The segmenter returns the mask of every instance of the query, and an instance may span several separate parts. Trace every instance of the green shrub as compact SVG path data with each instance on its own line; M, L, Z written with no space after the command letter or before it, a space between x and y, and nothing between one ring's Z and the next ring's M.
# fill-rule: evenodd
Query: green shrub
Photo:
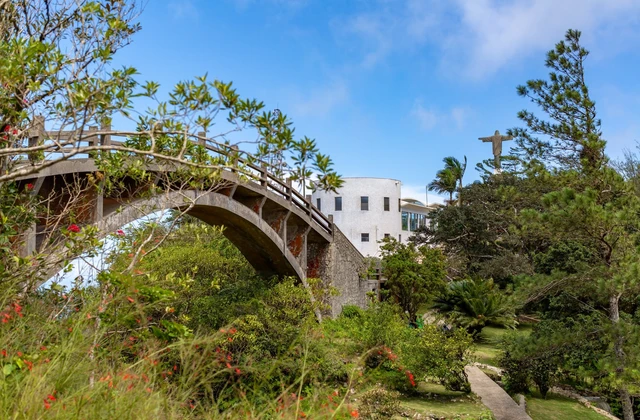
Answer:
M435 299L434 307L444 314L447 318L458 326L465 328L473 337L477 336L486 325L497 325L515 329L516 321L513 307L504 295L495 287L492 280L472 279L465 280L450 282L444 294Z
M358 409L359 415L362 419L375 420L389 419L400 413L400 400L399 402L400 393L395 391L389 391L381 387L377 387L365 392L359 396L359 400Z
M471 357L472 337L462 328L447 332L434 325L427 325L419 330L410 330L401 348L402 354L407 366L418 378L431 380L444 385L447 389L466 392L470 390L464 369Z
M342 311L340 316L347 318L358 318L358 319L362 318L363 314L363 310L359 307L355 305L346 305L342 307Z

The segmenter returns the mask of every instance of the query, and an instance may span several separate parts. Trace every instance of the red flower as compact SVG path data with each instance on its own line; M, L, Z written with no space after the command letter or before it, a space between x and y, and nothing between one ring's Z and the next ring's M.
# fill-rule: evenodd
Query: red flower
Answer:
M31 183L27 183L29 184L26 184L26 189L29 191L33 190L34 186L35 185Z
M71 224L67 229L69 232L73 232L76 233L80 232L80 228L79 226L75 224Z
M4 132L8 132L7 133L11 130L11 126L7 125L6 125L4 129Z
M46 400L44 400L44 405L46 410L48 410L51 406L51 404Z
M3 348L0 352L0 354L4 357L8 356L7 355L7 351L4 349Z
M359 418L359 412L356 410L352 410L354 411L350 411L352 412L350 413L352 418Z
M241 374L241 370L238 368L236 368L235 371L235 373L239 375Z
M129 297L127 297L127 299L130 303L134 303L135 301L133 298Z
M121 229L120 229L116 231L116 234L119 236L124 236L125 234L125 232Z
M47 399L51 401L55 401L56 399L57 398L53 395L51 394L47 396Z

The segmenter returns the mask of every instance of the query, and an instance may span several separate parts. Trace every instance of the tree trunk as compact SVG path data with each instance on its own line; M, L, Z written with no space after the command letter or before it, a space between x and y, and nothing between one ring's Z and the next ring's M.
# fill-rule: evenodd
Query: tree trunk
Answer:
M624 420L634 420L633 407L630 395L625 385L622 384L618 386L618 391L622 406ZM625 354L623 348L624 340L624 336L618 336L618 332L614 330L614 351L618 366L616 371L621 372L624 370L625 360ZM619 321L619 304L620 294L613 294L610 296L609 315L610 320L615 326Z
M634 418L633 407L630 395L626 388L619 389L619 393L622 404L623 412L623 416L624 420L633 420Z

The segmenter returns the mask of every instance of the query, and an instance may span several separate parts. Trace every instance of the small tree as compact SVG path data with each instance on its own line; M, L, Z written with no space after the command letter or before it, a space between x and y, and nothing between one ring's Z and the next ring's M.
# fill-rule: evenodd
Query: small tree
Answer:
M458 205L461 206L462 204L462 200L463 178L466 170L467 164L467 159L464 155L464 162L460 162L459 160L454 157L449 156L444 158L445 170L449 170L454 176L457 182L458 196Z
M416 322L417 312L420 306L428 301L438 291L444 287L445 269L444 258L440 250L435 249L424 246L416 247L413 243L403 244L392 238L386 238L381 248L382 252L382 271L387 280L386 284L390 291L391 296L409 316L410 322Z
M458 205L462 205L462 199L463 177L466 170L467 162L466 156L464 156L464 161L463 163L454 157L449 156L444 158L445 167L436 174L436 178L428 185L429 190L438 192L439 193L449 193L449 203L453 203L453 193L458 189Z
M292 158L294 165L291 175L292 180L298 182L298 183L302 190L302 194L306 196L306 189L310 187L307 184L313 174L310 166L312 158L318 153L318 149L315 140L305 137L299 141L293 143L293 150L294 154Z
M437 172L436 177L428 186L430 191L435 191L440 194L447 193L449 194L449 203L453 203L453 194L456 189L457 181L455 175L451 170L447 169L443 169Z

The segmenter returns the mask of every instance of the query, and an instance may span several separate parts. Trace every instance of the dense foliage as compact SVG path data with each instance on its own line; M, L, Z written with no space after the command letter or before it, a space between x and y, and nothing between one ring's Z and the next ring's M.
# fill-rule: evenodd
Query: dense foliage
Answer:
M514 328L516 324L513 308L506 296L498 291L491 280L471 279L465 279L449 283L446 291L434 301L434 308L444 313L448 321L464 328L473 336L477 336L486 325L493 325Z
M442 249L447 259L449 276L454 280L445 294L437 298L437 307L458 325L479 330L492 312L498 324L514 325L503 321L505 302L512 301L523 318L537 322L530 337L514 336L505 342L502 366L506 369L505 383L513 392L524 392L533 384L544 394L556 383L606 395L617 414L628 420L634 418L634 397L640 396L640 355L637 344L640 337L640 325L637 318L639 285L637 280L640 237L640 204L638 200L635 155L629 151L624 161L611 165L606 154L595 103L590 96L586 81L586 59L589 53L580 44L580 31L570 30L547 56L546 64L550 71L548 80L532 80L518 88L518 94L530 99L544 115L525 110L517 114L526 127L509 130L516 138L516 146L504 160L504 170L492 173L483 165L479 165L483 180L463 188L464 199L460 206L446 206L431 214L431 224L412 239L418 244L432 244ZM496 290L493 282L503 288Z
M411 322L415 323L419 307L427 301L437 292L443 288L445 272L445 261L439 250L423 246L417 247L412 243L404 244L397 241L393 238L386 238L381 246L382 254L382 272L386 280L385 286L389 290L391 298L407 313Z

